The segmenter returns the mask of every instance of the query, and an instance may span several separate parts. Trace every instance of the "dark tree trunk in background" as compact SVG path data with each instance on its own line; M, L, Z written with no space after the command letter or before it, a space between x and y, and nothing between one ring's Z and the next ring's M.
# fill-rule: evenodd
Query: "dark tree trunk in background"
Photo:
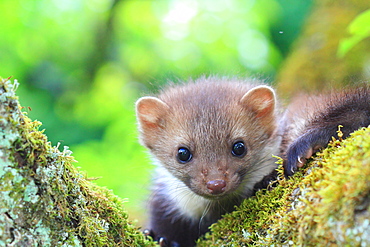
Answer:
M285 96L290 96L299 91L319 91L326 88L337 88L349 84L369 79L370 75L370 38L365 39L355 46L342 58L337 57L337 53L339 42L344 38L349 36L348 30L348 26L357 15L370 8L370 1L364 0L316 0L311 13L308 18L300 36L292 47L291 53L285 61L277 77L278 90Z

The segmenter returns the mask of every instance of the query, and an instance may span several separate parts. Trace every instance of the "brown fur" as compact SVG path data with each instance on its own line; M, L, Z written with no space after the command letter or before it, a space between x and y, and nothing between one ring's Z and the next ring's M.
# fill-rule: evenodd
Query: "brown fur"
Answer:
M262 88L252 95L245 94L257 85L253 84L243 83L237 81L221 81L214 80L203 80L181 86L172 87L162 92L157 98L161 101L156 101L151 98L146 98L138 102L138 115L140 126L142 143L150 149L152 154L176 177L186 184L196 193L203 196L211 196L205 185L208 180L225 179L227 183L226 192L234 192L243 181L238 173L254 166L254 158L263 156L264 147L268 144L270 137L276 134L275 107L274 95L269 88ZM194 160L191 164L179 164L175 159L177 149L181 146L188 147L193 152ZM232 157L230 153L233 142L243 138L248 150L248 155L243 159ZM146 108L150 108L154 122L148 122L144 117Z
M281 150L285 161L285 169L286 175L291 175L296 171L297 167L303 166L308 158L309 158L321 148L325 147L332 137L338 138L337 132L339 124L342 126L341 130L345 138L352 132L362 127L367 127L370 123L370 88L365 84L352 88L347 88L340 91L334 91L313 95L300 95L293 99L284 116L284 132Z

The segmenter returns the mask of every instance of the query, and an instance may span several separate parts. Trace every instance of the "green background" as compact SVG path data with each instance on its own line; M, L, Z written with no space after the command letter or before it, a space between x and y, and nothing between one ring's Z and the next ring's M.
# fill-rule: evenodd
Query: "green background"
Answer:
M20 82L18 93L24 109L32 119L41 121L46 134L53 145L69 146L78 162L76 166L87 172L88 177L97 178L96 183L109 188L122 198L127 198L126 207L133 219L139 219L139 224L144 221L145 202L150 182L150 171L153 167L145 150L138 143L134 107L135 99L155 92L168 81L179 81L204 75L259 77L272 81L281 63L287 55L292 44L299 33L312 1L280 0L206 0L199 1L183 0L129 0L0 0L0 76L6 78L10 76Z

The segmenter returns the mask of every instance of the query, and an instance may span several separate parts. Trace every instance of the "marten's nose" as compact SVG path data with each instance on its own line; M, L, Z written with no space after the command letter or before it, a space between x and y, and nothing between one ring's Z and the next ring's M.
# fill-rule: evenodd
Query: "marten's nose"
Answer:
M207 187L209 190L211 194L220 194L225 191L226 183L224 180L213 180L208 182L207 183Z

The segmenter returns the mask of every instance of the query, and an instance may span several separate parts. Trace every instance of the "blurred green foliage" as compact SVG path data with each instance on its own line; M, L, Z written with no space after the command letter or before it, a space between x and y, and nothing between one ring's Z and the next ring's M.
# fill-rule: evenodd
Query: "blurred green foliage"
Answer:
M128 198L127 208L133 217L140 218L150 180L150 161L143 148L138 144L135 120L134 103L139 96L155 91L169 80L179 80L208 74L265 77L271 80L298 33L312 1L274 0L163 0L159 1L135 0L0 0L1 17L0 32L0 77L12 76L21 82L18 92L23 106L30 107L29 116L42 122L48 136L54 145L58 142L71 147L79 166L91 177L102 177L95 182L106 186L123 198Z
M366 11L365 11L356 17L350 24L347 31L349 32L351 36L343 39L341 41L338 48L338 53L337 53L340 58L344 57L347 52L362 40L368 37L370 37L370 9Z

